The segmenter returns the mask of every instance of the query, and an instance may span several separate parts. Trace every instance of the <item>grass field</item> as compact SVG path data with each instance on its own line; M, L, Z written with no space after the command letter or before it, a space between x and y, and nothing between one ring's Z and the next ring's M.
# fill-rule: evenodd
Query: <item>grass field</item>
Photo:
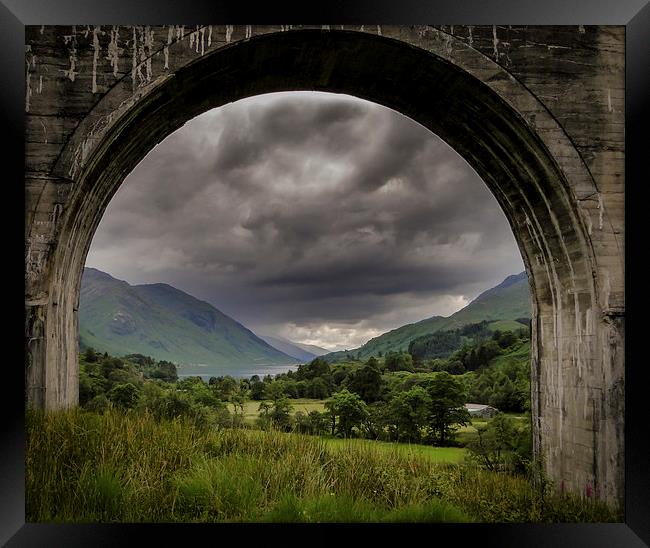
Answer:
M109 411L102 415L76 409L46 414L29 410L26 417L26 521L31 522L510 522L594 522L621 521L621 515L601 503L548 490L542 494L524 478L486 471L466 464L435 462L428 454L410 450L391 450L380 444L344 442L297 434L243 429L204 429L187 420L155 421L150 415Z
M301 411L307 414L314 410L321 412L325 411L324 400L303 398L289 400L292 406L291 415L298 411ZM259 416L259 406L262 401L255 401L249 400L244 403L244 421L252 425ZM228 404L228 408L231 413L235 410L232 404Z

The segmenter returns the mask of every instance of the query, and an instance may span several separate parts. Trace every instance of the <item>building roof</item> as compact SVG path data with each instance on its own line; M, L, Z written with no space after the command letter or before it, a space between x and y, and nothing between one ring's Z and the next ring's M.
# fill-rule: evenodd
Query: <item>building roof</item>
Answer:
M470 412L475 411L481 411L487 409L492 409L497 410L497 409L491 406L484 404L466 403L465 406Z

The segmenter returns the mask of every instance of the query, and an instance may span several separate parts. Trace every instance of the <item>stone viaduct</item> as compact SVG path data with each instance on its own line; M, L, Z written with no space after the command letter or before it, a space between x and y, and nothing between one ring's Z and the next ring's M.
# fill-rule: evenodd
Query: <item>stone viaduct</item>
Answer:
M351 94L393 108L430 129L457 150L477 171L501 205L515 235L528 272L533 303L531 375L534 448L548 476L558 487L623 503L624 474L624 89L625 27L574 26L225 26L30 26L26 27L25 288L25 372L27 404L51 410L78 403L77 312L81 274L91 239L109 201L126 176L152 147L188 120L206 110L252 95L283 90L317 90Z

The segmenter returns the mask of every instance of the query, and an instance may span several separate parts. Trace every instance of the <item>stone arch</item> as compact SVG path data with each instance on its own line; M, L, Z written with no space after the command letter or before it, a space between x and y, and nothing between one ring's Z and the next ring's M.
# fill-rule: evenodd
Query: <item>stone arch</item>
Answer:
M572 490L592 489L609 499L622 501L623 475L623 329L619 314L608 314L612 280L622 280L623 259L616 230L604 228L609 220L600 200L599 188L569 135L543 102L503 66L475 48L469 43L443 30L426 27L383 27L347 30L252 27L215 27L215 41L211 41L213 27L197 27L191 34L170 26L159 48L152 47L156 30L133 28L133 69L100 92L94 64L92 78L93 103L60 148L48 172L69 189L62 203L52 204L53 244L41 270L30 267L28 244L28 269L44 295L37 319L28 316L27 400L46 409L76 405L78 387L77 340L77 311L82 268L90 243L107 204L126 176L155 144L202 111L248 96L275 91L316 90L350 94L393 108L433 131L460 153L484 180L501 206L513 230L528 272L533 302L532 405L535 453L543 459L548 477ZM27 218L28 243L37 227ZM599 208L588 207L597 195Z

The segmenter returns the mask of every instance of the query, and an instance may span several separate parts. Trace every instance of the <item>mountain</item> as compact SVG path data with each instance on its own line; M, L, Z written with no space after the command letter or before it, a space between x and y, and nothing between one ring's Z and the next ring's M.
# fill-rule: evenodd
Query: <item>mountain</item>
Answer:
M118 356L134 353L144 354L159 360L166 360L185 365L227 366L282 365L295 364L298 360L278 350L236 321L209 304L166 284L131 285L97 269L85 268L82 279L79 312L80 347L89 347Z
M359 348L347 351L335 352L323 356L329 361L336 361L350 354L364 359L391 351L407 351L410 342L416 338L442 330L451 330L472 323L478 323L484 320L494 322L494 327L502 330L516 327L512 320L531 317L530 292L526 272L508 277L498 285L485 291L462 309L448 317L434 316L416 323L404 325L372 339Z
M258 335L259 337L278 350L303 362L308 362L314 359L317 355L303 349L291 341L278 337L267 335Z
M329 353L330 351L317 346L294 342L279 336L263 335L259 334L257 335L275 348L286 354L304 362L308 362L319 356Z
M312 345L294 342L293 344L298 347L316 356L321 356L330 353L330 351L315 345Z

